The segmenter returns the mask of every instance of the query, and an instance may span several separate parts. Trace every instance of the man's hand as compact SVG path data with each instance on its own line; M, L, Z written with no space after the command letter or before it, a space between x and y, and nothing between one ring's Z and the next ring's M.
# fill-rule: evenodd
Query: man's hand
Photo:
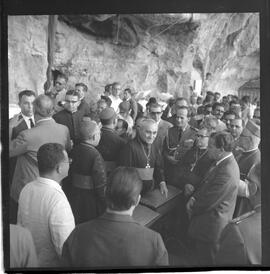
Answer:
M190 196L194 191L194 186L190 184L186 184L185 187L185 196Z
M165 195L166 199L168 195L168 190L166 184L166 183L167 182L164 181L160 182L160 190L162 195Z
M192 207L193 207L195 202L195 198L193 197L191 197L186 205L186 207L189 218L191 218L192 212Z

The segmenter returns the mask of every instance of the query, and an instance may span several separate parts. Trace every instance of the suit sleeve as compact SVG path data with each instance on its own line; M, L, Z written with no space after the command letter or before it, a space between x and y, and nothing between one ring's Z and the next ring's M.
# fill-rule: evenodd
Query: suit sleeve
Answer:
M160 235L161 234L157 234L156 241L156 255L154 265L158 265L162 266L165 265L169 265L168 254L168 253L165 246L163 241Z
M17 138L11 141L9 145L9 157L12 157L24 154L26 151L27 153L27 147L28 143L25 137L25 136L24 132L21 132L17 137Z
M228 171L227 169L222 169L220 167L213 179L209 182L205 182L201 188L193 195L196 201L192 209L193 210L193 214L199 214L201 213L209 210L216 207L224 198L224 197L228 195L228 189L231 185L227 182L232 180L231 175Z
M97 155L94 161L93 168L93 174L95 193L96 191L97 197L98 197L101 204L101 210L100 208L101 214L105 209L106 205L105 198L105 188L107 180L105 166L104 160L103 160L101 155L98 152Z
M216 264L221 266L224 265L237 265L241 266L248 265L248 259L244 241L237 225L230 223L225 228L222 233L220 240L219 246L219 250L216 257Z

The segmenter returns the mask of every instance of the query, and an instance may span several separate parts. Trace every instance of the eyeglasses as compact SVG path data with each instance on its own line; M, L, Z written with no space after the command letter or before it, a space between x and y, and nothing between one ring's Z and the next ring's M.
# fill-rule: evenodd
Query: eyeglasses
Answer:
M199 138L210 137L207 135L203 135L197 134L196 136Z
M159 115L163 112L150 112L150 114L155 115Z

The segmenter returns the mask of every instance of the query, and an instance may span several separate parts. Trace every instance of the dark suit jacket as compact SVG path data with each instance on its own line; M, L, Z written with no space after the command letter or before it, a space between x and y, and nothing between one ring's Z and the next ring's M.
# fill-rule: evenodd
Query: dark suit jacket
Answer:
M10 157L17 156L17 162L12 182L11 191L11 197L16 201L18 201L19 195L22 189L25 185L33 180L38 176L37 157L37 152L41 145L48 143L57 143L61 144L69 151L71 147L70 142L70 138L69 133L67 127L56 123L53 119L37 122L34 128L22 131L17 138L10 142L10 147L9 149Z
M102 126L101 131L101 138L99 143L97 147L97 149L100 153L105 161L111 161L118 162L119 158L119 153L127 142L124 139L117 135L117 133L112 129L107 128Z
M189 233L192 238L196 240L212 243L216 243L218 240L223 229L232 218L235 206L238 188L238 183L240 178L239 169L233 155L224 160L211 171L206 176L203 183L193 196L196 200L192 209L192 215L189 229Z
M261 234L261 211L259 210L256 212L250 212L235 219L230 223L226 226L221 235L219 252L217 253L216 260L216 264L220 266L242 266L256 264L260 266L262 257Z
M138 266L149 266L168 265L168 254L160 234L142 226L127 215L122 215L107 213L97 219L91 221L77 226L70 235L64 244L62 254L64 265L78 267L94 267L101 266L105 267Z
M25 121L21 115L21 121L16 127L10 128L11 136L10 135L11 140L15 139L18 136L21 131L28 129L27 125ZM9 160L9 181L11 186L13 176L14 174L15 169L17 160L17 157L11 157ZM13 118L17 119L17 115ZM18 114L20 115L22 114Z

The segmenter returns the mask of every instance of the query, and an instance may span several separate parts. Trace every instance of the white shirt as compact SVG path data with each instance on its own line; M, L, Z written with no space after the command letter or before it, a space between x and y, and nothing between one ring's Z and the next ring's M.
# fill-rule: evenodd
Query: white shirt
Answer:
M117 98L111 95L108 97L110 98L112 102L111 107L114 108L115 112L118 113L119 113L119 105L122 101L119 97Z
M28 183L23 189L19 198L18 220L17 222L24 227L28 228L32 234L36 250L40 267L49 267L60 266L60 260L62 251L62 247L65 241L74 228L75 226L73 214L71 208L67 199L59 184L52 180L46 178L38 177L35 181Z
M27 125L28 129L32 128L31 127L31 123L30 120L31 118L34 124L35 124L34 116L29 117L24 115L24 114L21 113L21 114Z

